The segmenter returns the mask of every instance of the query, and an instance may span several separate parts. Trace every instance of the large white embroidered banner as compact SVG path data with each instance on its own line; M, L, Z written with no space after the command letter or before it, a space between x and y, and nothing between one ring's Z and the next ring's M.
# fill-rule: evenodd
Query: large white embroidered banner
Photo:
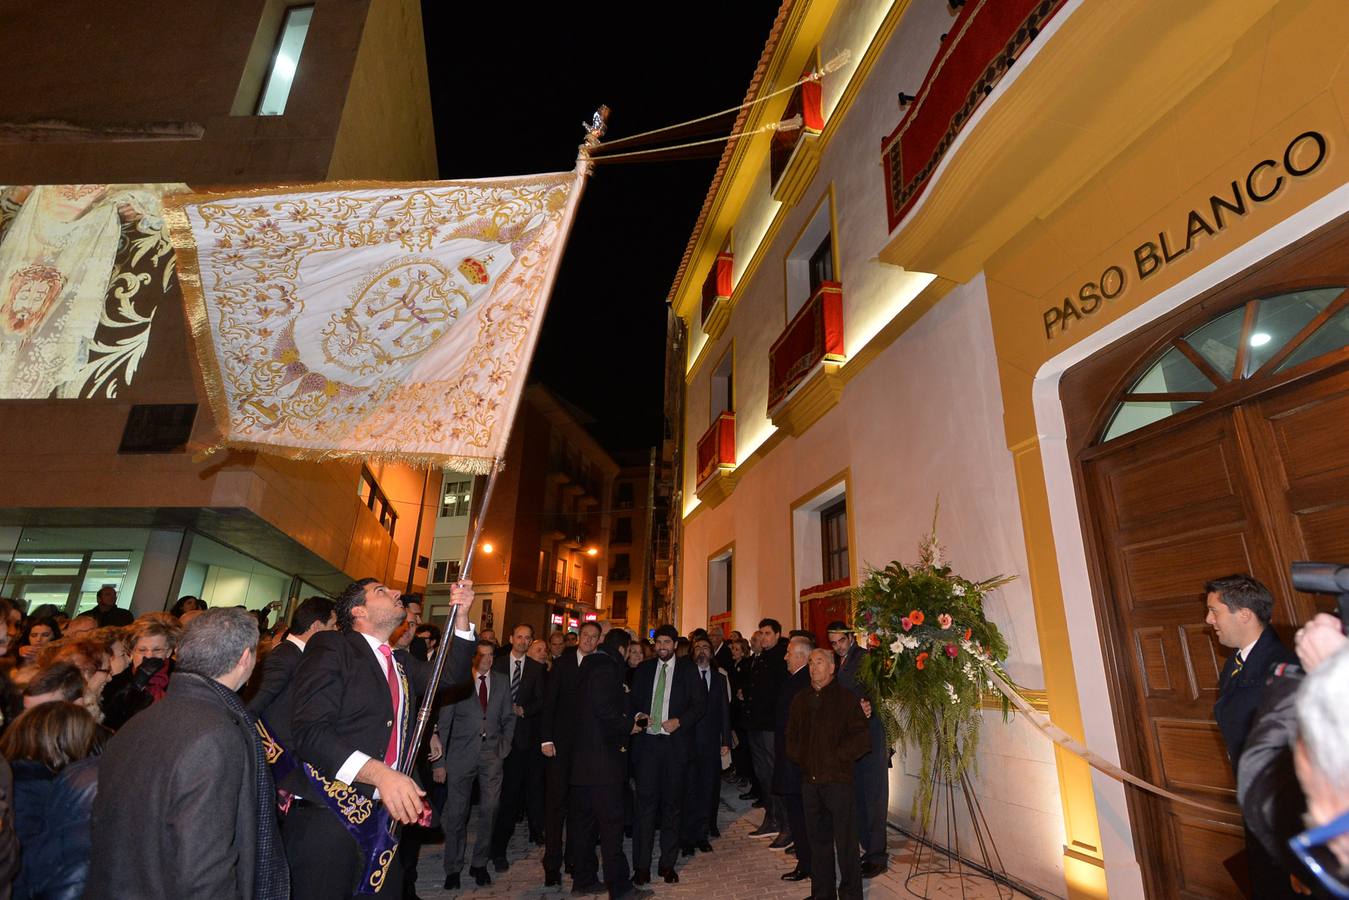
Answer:
M190 325L207 393L225 445L303 458L361 457L443 465L480 473L492 470L501 459L579 190L579 172L506 179L412 184L335 184L230 194L194 194L172 199L166 211Z

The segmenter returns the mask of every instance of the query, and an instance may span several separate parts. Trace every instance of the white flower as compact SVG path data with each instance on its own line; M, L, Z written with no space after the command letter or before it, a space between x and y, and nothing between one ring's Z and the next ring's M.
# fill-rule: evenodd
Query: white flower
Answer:
M952 592L955 596L962 597L966 595L966 590L964 586L958 583L955 583L952 588Z
M946 690L951 703L954 705L958 705L959 699L957 694L953 686L950 682L944 682L944 686Z
M911 635L900 633L890 645L890 650L892 654L897 656L907 649L916 649L919 645L919 641Z
M962 667L962 672L968 681L977 685L977 679L973 664L967 658Z

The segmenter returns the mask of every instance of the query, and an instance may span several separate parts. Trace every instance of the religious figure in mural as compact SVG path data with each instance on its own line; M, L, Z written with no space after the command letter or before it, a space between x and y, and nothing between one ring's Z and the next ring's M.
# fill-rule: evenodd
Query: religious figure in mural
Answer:
M0 188L0 398L25 398L115 396L119 385L129 384L148 344L154 302L136 305L135 296L153 280L150 270L160 269L160 293L169 288L174 262L163 226L160 202L165 185L42 185Z

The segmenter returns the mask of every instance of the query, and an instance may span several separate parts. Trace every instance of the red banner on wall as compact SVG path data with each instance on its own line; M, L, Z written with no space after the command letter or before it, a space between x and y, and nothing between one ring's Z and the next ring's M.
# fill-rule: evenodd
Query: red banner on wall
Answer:
M922 84L894 132L882 141L889 227L892 231L907 213L971 116L1049 19L1063 6L1065 0L970 0L960 10Z

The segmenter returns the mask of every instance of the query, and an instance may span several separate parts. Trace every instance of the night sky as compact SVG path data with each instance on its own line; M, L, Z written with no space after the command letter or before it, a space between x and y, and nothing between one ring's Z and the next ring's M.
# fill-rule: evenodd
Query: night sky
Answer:
M609 140L689 119L741 103L778 9L772 0L694 0L658 6L610 2L575 4L464 4L425 0L423 10L440 176L448 179L528 174L572 169L582 125L601 103L610 106ZM600 164L586 189L553 296L531 375L595 418L589 429L611 452L649 447L660 441L665 337L665 299L724 145L715 143L703 157L634 165ZM723 119L713 134L728 134L731 120ZM711 135L679 135L680 141Z

